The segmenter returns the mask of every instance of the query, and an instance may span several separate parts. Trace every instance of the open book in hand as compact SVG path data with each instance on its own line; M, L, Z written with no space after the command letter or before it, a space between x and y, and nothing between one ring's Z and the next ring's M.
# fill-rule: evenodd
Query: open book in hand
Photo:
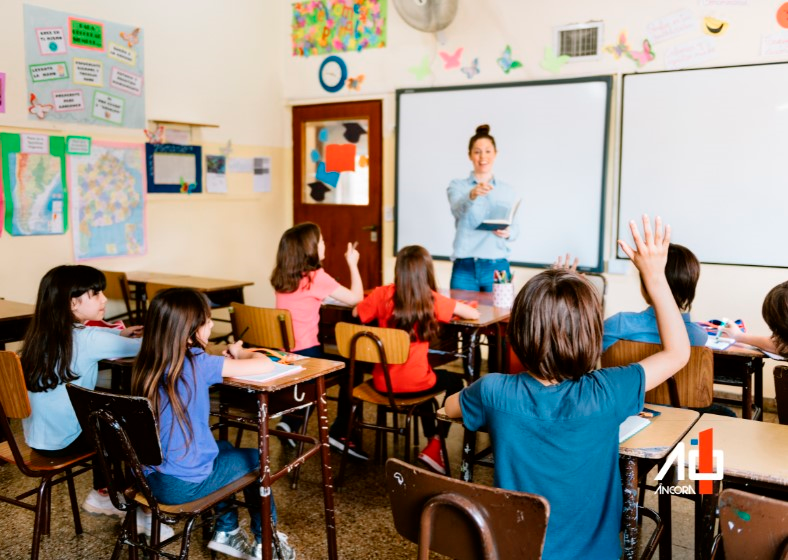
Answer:
M485 220L475 229L479 230L494 231L504 229L510 226L513 222L513 221L521 202L519 198L511 208L506 218L500 219L491 219Z
M292 374L302 371L304 368L297 365L287 365L276 362L273 363L274 369L264 373L233 377L235 379L239 381L249 381L253 382L264 383Z

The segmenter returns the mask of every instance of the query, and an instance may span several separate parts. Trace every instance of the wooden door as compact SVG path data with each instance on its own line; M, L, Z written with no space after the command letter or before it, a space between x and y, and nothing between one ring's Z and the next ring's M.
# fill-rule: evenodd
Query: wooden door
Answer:
M344 257L348 242L357 242L360 255L359 268L365 289L380 286L382 279L382 250L381 246L382 216L382 101L364 101L293 107L292 121L293 131L294 223L310 221L320 225L326 244L325 270L343 285L349 287L350 277Z

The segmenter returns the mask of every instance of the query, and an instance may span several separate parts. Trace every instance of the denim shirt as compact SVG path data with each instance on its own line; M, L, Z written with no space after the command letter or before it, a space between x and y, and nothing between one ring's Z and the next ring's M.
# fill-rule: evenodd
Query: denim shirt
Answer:
M511 225L509 240L500 238L491 231L475 229L486 219L505 219L518 198L513 188L509 185L494 178L489 182L494 188L485 196L480 196L473 200L469 198L470 192L478 183L472 171L467 178L452 180L447 190L452 213L455 219L456 232L453 247L452 260L464 258L508 259L511 249L510 243L518 238L520 227L516 222Z
M661 343L654 307L649 307L641 312L623 312L614 315L605 320L603 329L603 352L619 340L625 340L657 344ZM708 338L706 331L700 326L692 321L689 313L681 313L683 318L691 346L704 346Z

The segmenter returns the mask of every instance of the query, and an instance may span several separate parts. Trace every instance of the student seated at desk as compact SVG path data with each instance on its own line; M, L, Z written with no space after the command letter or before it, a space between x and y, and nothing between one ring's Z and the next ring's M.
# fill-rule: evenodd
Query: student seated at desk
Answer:
M762 307L762 316L772 332L771 336L755 335L742 332L736 324L729 323L723 330L724 335L742 343L752 345L772 353L788 358L788 281L776 286L767 294Z
M210 404L209 387L221 383L223 377L237 377L265 372L272 369L272 361L262 354L244 350L240 340L229 346L222 357L209 355L204 351L213 325L209 303L205 295L189 288L171 288L158 293L152 301L146 314L145 337L132 373L132 394L149 398L157 421L162 452L162 464L145 468L145 476L154 495L164 504L180 504L201 498L260 468L258 448L237 448L227 441L215 441L209 422ZM217 509L227 510L216 518L214 534L207 547L239 559L262 558L260 496L261 486L253 484L244 489L245 502L249 510L255 542L250 542L238 524L238 513L229 501L217 504ZM296 556L283 533L275 533L274 537L279 539L283 558L279 558L274 547L274 559L291 560ZM272 518L275 527L276 511L272 501Z
M535 493L546 497L551 505L543 556L545 560L589 558L619 559L623 497L618 460L620 422L642 410L645 392L664 382L688 362L690 350L686 329L665 277L670 228L663 229L658 217L654 233L647 218L643 217L644 239L633 221L630 225L636 250L619 240L621 247L637 267L653 305L664 349L630 366L595 370L601 352L602 310L593 285L572 270L548 270L530 279L515 300L507 333L514 352L527 370L519 375L490 373L457 394L449 397L444 408L450 417L461 417L467 429L489 431L495 458L495 485L505 489Z
M416 397L440 389L445 391L447 396L458 392L463 386L462 376L448 371L432 369L428 361L429 340L436 334L439 322L448 323L454 314L466 319L479 319L479 311L468 305L437 293L432 258L428 251L420 246L406 246L398 252L395 267L395 284L375 288L353 311L353 316L358 316L364 324L376 320L381 327L402 329L409 333L411 341L407 362L400 365L391 365L389 369L393 391L397 397ZM424 433L429 441L417 458L441 474L447 474L431 406L427 403L420 411ZM382 367L376 363L373 373L374 388L385 395L387 390Z

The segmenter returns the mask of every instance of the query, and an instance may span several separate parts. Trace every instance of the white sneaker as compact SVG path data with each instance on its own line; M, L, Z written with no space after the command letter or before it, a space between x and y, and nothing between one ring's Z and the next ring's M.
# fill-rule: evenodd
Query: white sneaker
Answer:
M245 560L253 560L254 545L250 543L248 537L244 531L237 527L234 531L226 532L216 531L207 546L210 549L237 558Z
M138 508L136 512L136 516L137 530L138 534L144 534L150 537L152 530L152 513L147 513L140 508ZM160 522L159 527L160 542L169 539L174 535L174 531L172 527Z
M273 552L272 557L275 560L296 560L296 554L293 548L289 544L287 535L277 530L276 535L279 541L281 556L276 553L276 546L272 543ZM262 543L255 543L253 550L253 559L255 560L262 559Z
M124 518L126 513L116 508L115 508L109 495L94 489L93 488L88 495L82 505L82 507L85 511L96 514L112 516Z

